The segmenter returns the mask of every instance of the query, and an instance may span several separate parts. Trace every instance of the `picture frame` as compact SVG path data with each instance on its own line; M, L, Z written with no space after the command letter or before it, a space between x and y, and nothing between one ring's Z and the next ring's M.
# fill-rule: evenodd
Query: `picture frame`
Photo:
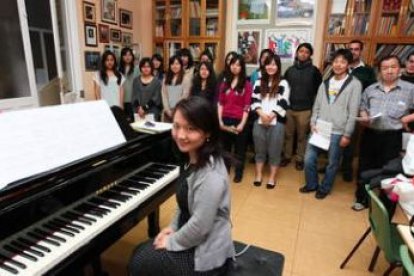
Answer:
M295 0L277 0L277 4L275 6L275 25L279 26L290 25L304 25L309 26L313 24L314 19L316 0L303 0L299 1Z
M133 34L128 32L122 32L121 36L122 38L122 44L125 46L131 46L133 43Z
M133 23L133 16L132 11L130 11L123 9L119 9L119 16L120 26L124 28L132 29Z
M85 51L85 70L88 71L98 71L100 66L101 60L101 55L99 51Z
M89 24L85 24L84 28L85 34L85 45L91 47L97 47L98 42L97 41L97 29L96 25Z
M84 22L92 23L96 23L96 8L94 3L84 1L83 4L83 18Z
M246 66L251 67L257 67L259 60L259 56L261 49L262 33L262 29L245 29L241 30L238 30L237 52L243 56Z
M104 51L107 51L108 50L115 54L116 60L119 61L121 52L121 48L117 45L109 44L104 46Z
M99 42L102 43L109 43L110 39L109 38L109 26L107 25L102 24L98 24L98 30Z
M270 19L272 7L272 2L275 1L267 0L257 0L253 1L249 0L237 0L238 5L237 8L237 25L258 24L270 24Z
M122 33L121 30L116 29L112 29L111 27L110 32L110 41L115 42L119 42L117 43L121 42L122 36L121 38Z
M117 0L101 0L101 18L102 22L106 22L106 23L118 25L118 15Z
M276 29L267 29L265 33L263 48L264 47L268 48L280 56L282 62L293 61L295 57L296 50L300 43L307 42L311 42L311 29L307 28L290 29L283 29L280 28Z

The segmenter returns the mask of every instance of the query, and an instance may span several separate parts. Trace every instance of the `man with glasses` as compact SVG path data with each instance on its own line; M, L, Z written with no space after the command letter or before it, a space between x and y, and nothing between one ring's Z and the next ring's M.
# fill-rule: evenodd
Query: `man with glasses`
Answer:
M352 207L356 211L360 211L367 207L367 195L364 189L364 182L361 178L361 173L368 170L382 168L389 161L399 156L402 149L402 132L411 118L409 111L414 105L414 85L400 79L401 64L399 58L393 54L382 58L379 62L378 68L379 72L379 81L368 87L362 95L360 110L361 121L366 127L361 139L360 150L358 175L359 179L357 182L356 201Z
M363 91L372 84L376 82L376 78L374 70L370 66L365 65L361 58L363 49L363 42L359 40L352 40L348 45L348 49L352 52L353 60L349 67L350 74L358 78L362 85ZM351 143L343 151L342 167L343 179L344 181L351 182L353 179L353 169L352 165L354 156L354 150L356 146L356 141L359 134L357 126L351 138Z

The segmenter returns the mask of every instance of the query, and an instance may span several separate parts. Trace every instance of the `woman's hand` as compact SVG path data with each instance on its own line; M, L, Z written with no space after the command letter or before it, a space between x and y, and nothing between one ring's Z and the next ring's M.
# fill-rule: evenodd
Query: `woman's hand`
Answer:
M350 144L350 138L346 136L342 136L340 142L339 146L343 148L346 147Z
M237 125L235 130L237 133L235 134L240 134L242 132L244 128L244 124L241 123Z
M170 234L164 234L160 233L154 241L154 243L153 244L156 250L166 249L168 241Z

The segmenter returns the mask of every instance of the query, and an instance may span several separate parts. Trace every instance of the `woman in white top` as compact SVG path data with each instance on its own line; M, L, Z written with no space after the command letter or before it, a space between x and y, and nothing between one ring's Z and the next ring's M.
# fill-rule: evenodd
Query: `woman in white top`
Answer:
M169 67L167 72L166 72L162 86L162 92L163 114L163 120L169 122L172 120L173 111L175 107L179 100L189 97L191 86L191 79L185 76L183 64L181 58L177 55L173 55L169 60Z
M95 98L98 100L102 99L106 101L109 106L118 106L123 109L124 99L124 93L122 85L125 80L117 69L117 64L115 55L110 51L105 51L102 56L101 70L96 73L94 80L94 86Z
M255 122L253 128L253 138L255 146L255 157L256 165L254 185L260 187L262 180L262 172L267 155L269 160L270 170L269 179L266 186L269 190L276 186L276 177L281 159L281 154L284 138L284 131L286 120L286 112L289 106L289 98L290 90L288 84L285 80L281 80L281 64L280 57L276 54L271 54L265 60L261 78L256 81L253 88L251 109L259 116Z

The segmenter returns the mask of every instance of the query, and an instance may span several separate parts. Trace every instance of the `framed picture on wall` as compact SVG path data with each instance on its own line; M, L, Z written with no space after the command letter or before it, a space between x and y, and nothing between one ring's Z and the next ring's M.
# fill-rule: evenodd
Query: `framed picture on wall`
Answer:
M262 32L260 29L251 29L247 30L238 30L238 37L237 52L242 55L247 66L256 66L258 63L259 55L261 46Z
M116 57L117 61L118 59L119 61L120 55L121 50L119 46L115 45L111 45L113 44L109 45L105 45L104 47L104 51L107 51L108 50L114 53Z
M102 24L98 24L98 28L99 42L102 43L109 43L109 26L107 25Z
M83 4L83 16L84 22L95 23L96 21L96 8L94 4L89 2L84 1Z
M115 0L101 0L101 17L102 21L108 23L112 24L116 24L118 23L117 12L117 1Z
M122 32L122 44L125 46L131 46L133 43L133 34L128 32Z
M127 10L121 9L119 9L120 26L124 28L127 28L132 29L133 20L132 13L132 12Z
M100 54L100 52L96 51L85 51L85 67L86 71L95 71L99 70L101 57Z
M112 29L111 27L110 32L110 41L115 42L121 42L121 30L116 29Z
M264 47L268 48L272 50L279 55L282 61L291 61L294 59L296 50L300 43L307 42L311 42L311 29L280 29L270 29L266 30L265 36Z
M271 3L275 1L267 0L238 0L237 24L266 24L270 23Z
M315 4L315 0L303 0L299 1L295 0L277 0L275 22L276 25L312 25L314 17Z
M96 47L97 45L97 29L96 25L94 25L86 24L84 28L85 34L85 45L88 46Z

